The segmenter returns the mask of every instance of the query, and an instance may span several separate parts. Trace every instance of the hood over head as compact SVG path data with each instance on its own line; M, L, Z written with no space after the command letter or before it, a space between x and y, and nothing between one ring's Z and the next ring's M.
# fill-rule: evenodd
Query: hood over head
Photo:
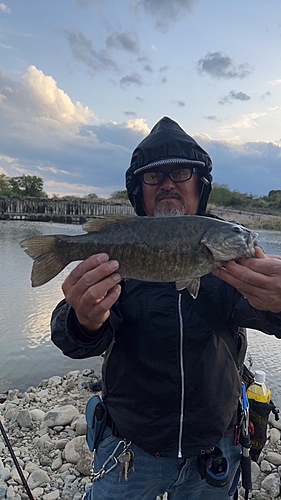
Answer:
M199 174L199 187L200 199L197 214L204 214L207 205L207 201L212 188L211 185L212 177L211 173L212 167L212 162L210 157L199 145L195 140L191 137L174 121L168 117L163 117L152 129L148 136L144 138L133 152L130 165L126 173L126 184L128 195L137 215L141 216L145 215L142 203L142 190L140 176L137 174L157 166L166 165L192 165L200 169Z

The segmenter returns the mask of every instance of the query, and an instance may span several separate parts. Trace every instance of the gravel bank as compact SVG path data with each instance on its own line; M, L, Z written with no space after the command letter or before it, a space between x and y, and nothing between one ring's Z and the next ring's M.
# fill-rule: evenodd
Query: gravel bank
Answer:
M55 376L41 382L38 387L31 387L22 393L16 389L0 396L0 418L35 500L81 500L90 479L92 456L85 441L86 423L84 414L87 401L93 394L93 388L97 389L98 380L93 371L85 370L83 372L75 371L68 373L64 378ZM280 437L281 423L275 421L272 415L268 429L268 440L258 464L252 462L253 489L249 497L258 500L281 499L280 488L281 466L281 444ZM3 437L0 433L0 500L28 500L28 498ZM241 489L239 498L243 499L243 489Z

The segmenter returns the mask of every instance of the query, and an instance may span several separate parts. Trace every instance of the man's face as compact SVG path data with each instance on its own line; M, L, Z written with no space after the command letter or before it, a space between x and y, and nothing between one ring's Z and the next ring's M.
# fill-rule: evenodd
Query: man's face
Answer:
M142 182L143 200L143 206L145 211L148 216L183 215L192 215L196 214L199 201L198 180L198 174L194 173L189 181L179 182L173 182L167 175L164 179L161 184L153 185L148 185ZM173 169L169 166L162 167L154 170L169 172L173 170L178 170L178 166Z

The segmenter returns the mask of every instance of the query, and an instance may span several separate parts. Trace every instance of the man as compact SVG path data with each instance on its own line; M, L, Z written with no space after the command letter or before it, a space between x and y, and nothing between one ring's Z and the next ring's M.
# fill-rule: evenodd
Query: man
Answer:
M63 284L65 300L57 306L52 319L52 339L67 356L78 358L99 355L106 351L103 373L103 400L107 409L107 426L95 454L95 471L98 477L86 494L86 500L153 500L167 490L170 500L226 500L240 459L241 446L234 443L234 429L238 418L238 401L242 390L236 355L232 353L231 341L240 353L246 351L242 327L252 327L281 338L281 261L277 258L266 258L261 249L256 247L256 259L229 262L226 266L202 278L198 299L190 301L184 293L176 291L175 283L149 283L132 280L121 282L117 261L112 260L105 254L94 255L80 264L72 271ZM211 160L207 153L170 118L163 117L135 150L125 178L129 197L138 216L204 215L211 188ZM227 476L220 487L213 486L204 477L206 458L216 461L217 453L223 458L223 469L218 471L219 478ZM129 450L130 464L125 466L126 446ZM99 474L105 464L106 474ZM194 303L201 303L201 311ZM126 478L126 467L130 471Z

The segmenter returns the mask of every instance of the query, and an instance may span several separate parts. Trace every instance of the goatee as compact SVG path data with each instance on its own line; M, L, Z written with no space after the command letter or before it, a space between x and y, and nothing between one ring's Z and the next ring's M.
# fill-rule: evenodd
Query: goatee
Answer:
M175 208L174 203L167 200L161 208L160 210L156 205L154 212L154 216L159 217L178 216L183 216L185 212L184 206L183 204L181 208Z

